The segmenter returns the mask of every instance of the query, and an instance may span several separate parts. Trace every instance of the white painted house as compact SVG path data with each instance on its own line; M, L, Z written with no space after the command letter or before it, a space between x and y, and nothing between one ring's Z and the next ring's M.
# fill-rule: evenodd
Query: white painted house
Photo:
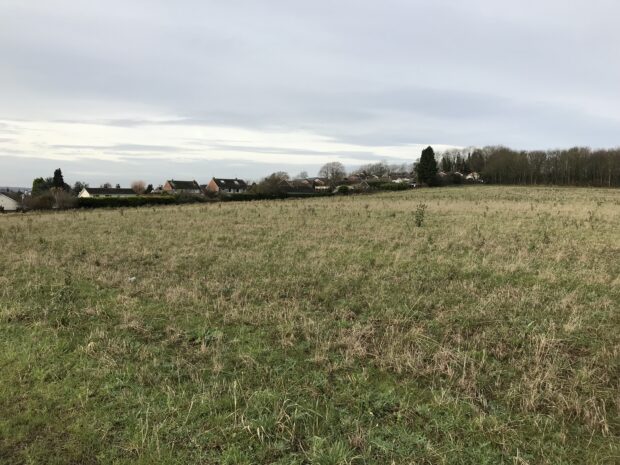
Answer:
M0 193L0 211L16 211L22 208L22 193L4 191Z
M98 188L84 187L78 196L79 198L102 197L126 197L135 196L136 194L132 189L128 188Z

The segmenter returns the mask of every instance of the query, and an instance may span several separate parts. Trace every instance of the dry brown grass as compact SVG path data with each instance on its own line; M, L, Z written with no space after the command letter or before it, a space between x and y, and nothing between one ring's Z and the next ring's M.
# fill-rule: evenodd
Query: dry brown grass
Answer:
M59 463L97 458L100 462L203 461L209 463L485 463L615 463L619 456L620 191L600 189L475 187L425 190L369 196L14 215L0 217L0 238L5 245L0 264L0 338L8 374L1 384L0 409L11 413L0 421L0 457L16 463L45 458L44 451L56 451ZM427 205L423 226L415 226L415 210L419 204ZM34 419L36 410L46 412L44 425ZM70 425L68 434L52 422Z

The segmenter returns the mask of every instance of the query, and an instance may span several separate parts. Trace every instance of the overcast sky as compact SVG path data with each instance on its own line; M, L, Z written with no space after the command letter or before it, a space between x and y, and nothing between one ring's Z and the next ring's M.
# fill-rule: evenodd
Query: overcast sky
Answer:
M169 178L208 181L212 176L258 178L276 170L316 172L322 163L336 159L351 168L370 161L413 162L424 145L437 147L503 144L521 149L579 146L610 147L620 146L620 26L620 3L616 0L260 0L89 0L0 0L0 185L30 185L34 176L51 176L54 168L62 167L67 182L82 180L96 186L106 181L126 185L138 178L157 185Z

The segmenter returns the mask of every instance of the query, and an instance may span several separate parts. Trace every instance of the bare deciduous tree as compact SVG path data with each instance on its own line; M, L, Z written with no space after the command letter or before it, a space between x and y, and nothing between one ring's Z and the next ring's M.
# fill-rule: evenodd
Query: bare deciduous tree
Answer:
M133 182L132 181L131 187L134 192L139 195L143 194L145 192L146 188L145 182L141 180L137 180Z
M329 162L322 167L319 171L319 176L322 177L327 178L332 185L343 179L346 175L346 171L344 165L339 162Z
M490 146L475 150L467 156L460 156L470 171L481 174L485 182L497 184L541 184L614 187L620 186L620 149L594 150L588 147L576 147L569 149L541 151L519 151L501 146ZM458 156L455 161L459 161Z
M290 178L288 173L280 171L281 172L275 172L261 180L259 183L254 186L254 192L262 194L274 194L281 193L286 185L286 183Z

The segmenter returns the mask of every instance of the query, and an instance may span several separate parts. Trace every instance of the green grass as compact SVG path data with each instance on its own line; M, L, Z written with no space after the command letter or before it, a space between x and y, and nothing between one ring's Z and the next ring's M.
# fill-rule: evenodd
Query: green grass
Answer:
M620 190L472 186L335 198L8 215L0 216L0 463L108 463L321 464L615 464L620 463ZM427 205L420 223L419 204Z

